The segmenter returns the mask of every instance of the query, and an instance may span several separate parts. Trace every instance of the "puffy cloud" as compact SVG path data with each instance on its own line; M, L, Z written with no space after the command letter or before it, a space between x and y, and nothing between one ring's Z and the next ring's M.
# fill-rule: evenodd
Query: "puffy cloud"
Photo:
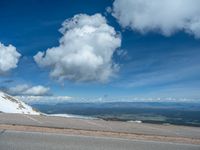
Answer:
M84 82L85 81L93 81L104 82L108 80L112 76L113 76L118 69L118 65L114 63L112 59L113 55L116 50L121 44L121 37L116 32L114 28L108 25L106 19L100 14L96 14L91 16L84 14L79 14L63 22L62 27L59 31L63 34L63 35L59 41L60 45L59 46L47 49L46 52L38 52L34 57L37 64L42 67L47 67L51 69L50 76L57 79L61 81L66 79L68 80Z
M0 74L3 73L4 73L12 69L17 67L17 64L21 55L22 54L18 53L15 47L11 45L6 46L0 42Z
M7 92L13 95L25 95L38 96L45 95L49 95L49 90L51 90L47 87L45 87L41 85L34 86L30 86L26 84L21 84L23 85L18 85L14 87L12 87L8 89L7 88Z
M154 31L162 33L164 35L169 36L177 31L184 31L190 34L193 34L196 38L200 38L200 0L115 0L113 4L113 16L117 18L119 23L124 27L129 27L134 30L144 33L150 31Z

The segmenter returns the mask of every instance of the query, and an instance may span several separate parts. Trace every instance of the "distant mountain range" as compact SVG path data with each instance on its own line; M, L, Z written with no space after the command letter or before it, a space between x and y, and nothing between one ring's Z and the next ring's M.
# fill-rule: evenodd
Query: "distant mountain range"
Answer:
M40 113L32 108L32 107L17 99L5 93L0 91L0 112L7 113L15 113L26 114L39 115Z

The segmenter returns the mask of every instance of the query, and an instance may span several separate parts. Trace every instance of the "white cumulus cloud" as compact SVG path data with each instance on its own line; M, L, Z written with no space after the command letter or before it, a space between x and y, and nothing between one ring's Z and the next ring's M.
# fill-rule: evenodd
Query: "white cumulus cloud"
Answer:
M50 48L45 51L47 52L38 52L34 57L37 64L42 67L48 67L51 71L50 76L57 79L61 81L66 79L67 80L78 81L79 82L89 81L106 82L109 78L113 76L118 69L118 65L112 59L113 55L117 48L121 46L121 39L120 35L116 33L115 29L109 25L107 23L106 19L100 14L96 14L91 16L84 14L79 14L63 22L62 27L59 31L60 31L63 35L59 41L59 46Z
M0 74L3 73L7 72L8 71L17 67L17 64L21 55L22 54L18 53L15 47L11 45L6 46L0 42Z
M124 27L128 27L139 32L144 33L151 31L163 33L161 34L168 36L178 31L184 31L195 36L196 38L200 38L200 0L115 0L113 4L113 13L112 11L113 16L117 18L118 22Z
M7 92L13 95L24 95L37 96L48 95L49 93L50 88L49 87L45 87L41 85L33 86L32 86L25 84L21 84L23 85L18 85L14 87L12 87L8 89L7 88Z

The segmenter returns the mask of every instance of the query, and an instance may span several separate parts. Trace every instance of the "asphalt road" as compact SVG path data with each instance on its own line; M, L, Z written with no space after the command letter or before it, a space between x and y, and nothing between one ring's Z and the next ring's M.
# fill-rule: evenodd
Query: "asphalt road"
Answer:
M33 116L29 115L11 114L6 114L0 113L0 124L4 124L27 125L35 126L50 127L60 128L77 129L85 130L106 131L113 132L132 133L136 134L153 135L167 136L174 137L182 137L200 139L200 128L198 127L190 127L180 126L166 125L142 124L137 123L123 122L110 121L96 120L76 119L74 118L54 117L44 116Z
M83 136L71 135L55 134L51 133L47 133L25 132L9 131L5 130L7 131L0 131L0 149L3 150L200 150L200 145L181 144L156 142L146 141L128 140L116 138L96 137Z

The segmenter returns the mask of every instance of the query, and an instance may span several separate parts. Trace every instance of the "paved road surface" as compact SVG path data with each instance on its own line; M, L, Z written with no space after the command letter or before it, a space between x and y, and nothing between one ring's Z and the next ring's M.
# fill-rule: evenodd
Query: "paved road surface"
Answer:
M6 131L0 131L0 149L3 150L200 150L200 145L181 144L156 142L145 141L129 140L113 138L93 137L82 136L72 135L67 135L47 133L38 133L28 132Z
M164 125L143 124L124 122L123 122L96 120L77 119L71 118L58 117L40 116L21 115L19 114L6 114L0 113L0 124L9 124L24 125L39 126L46 127L67 128L77 129L88 130L104 131L117 132L130 133L139 134L152 135L156 135L176 137L183 137L200 139L200 128L198 127L186 127L182 126Z

